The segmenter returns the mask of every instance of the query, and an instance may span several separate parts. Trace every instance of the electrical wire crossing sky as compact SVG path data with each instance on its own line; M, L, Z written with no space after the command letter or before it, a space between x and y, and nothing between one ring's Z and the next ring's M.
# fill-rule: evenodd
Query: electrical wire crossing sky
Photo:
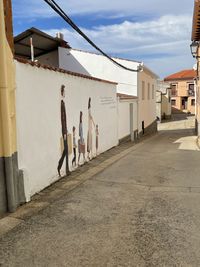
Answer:
M138 72L142 70L142 65L138 65L140 66L136 69L137 70L129 68L121 64L112 58L95 44L87 35L83 33L83 32L69 17L54 0L44 0L53 10L69 24L75 31L79 34L94 48L111 61L116 65L128 71L134 72Z

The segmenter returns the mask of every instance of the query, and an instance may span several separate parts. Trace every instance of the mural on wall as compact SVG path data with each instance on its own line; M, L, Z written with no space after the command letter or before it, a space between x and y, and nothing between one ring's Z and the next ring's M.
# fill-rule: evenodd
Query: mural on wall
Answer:
M83 156L83 163L85 163L85 143L83 135L83 114L81 110L80 113L79 128L79 133L78 148L79 155L78 158L78 165L80 165L80 157L82 153Z
M72 130L73 132L73 153L72 166L73 168L73 166L76 167L76 150L77 146L76 141L76 129L74 125Z
M87 142L87 147L88 159L89 161L92 157L92 137L93 125L95 128L95 124L92 116L91 109L91 98L89 98L88 103L88 127Z
M61 139L62 143L61 147L62 153L61 157L59 160L57 170L60 177L61 177L61 169L65 160L66 167L65 165L66 176L70 174L69 165L69 154L73 153L72 161L71 161L73 169L85 163L86 163L86 159L85 155L86 151L86 146L84 137L83 132L83 113L84 112L80 111L79 124L79 132L78 147L76 140L76 128L77 127L73 126L72 131L72 136L68 133L67 124L67 120L65 103L64 98L65 100L65 85L61 85L61 104L60 102L61 118L62 137ZM88 101L88 120L87 143L87 161L91 160L93 156L93 134L95 134L95 140L96 156L98 155L99 143L99 126L95 125L91 110L91 96ZM77 146L78 148L78 162L77 159Z
M61 105L60 103L61 111L61 125L62 131L63 147L63 151L60 160L59 159L57 170L60 177L61 175L61 173L60 172L65 158L66 168L66 175L68 175L70 174L68 160L69 153L68 146L68 139L67 122L66 111L64 99L65 99L65 86L63 85L61 85Z

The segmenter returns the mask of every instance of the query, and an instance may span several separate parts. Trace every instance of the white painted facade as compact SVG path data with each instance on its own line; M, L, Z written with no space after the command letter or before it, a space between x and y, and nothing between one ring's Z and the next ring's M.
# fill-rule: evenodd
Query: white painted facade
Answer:
M138 125L137 118L138 120L137 111L137 104L138 106L137 100L131 100L133 101L127 100L120 100L120 98L118 98L118 136L119 140L120 140L131 135L131 131L133 134L137 129L137 123ZM133 105L133 109L132 110L130 105ZM132 122L131 124L131 120L132 118Z
M166 119L171 117L172 112L171 97L171 91L170 84L166 82L160 81L158 81L158 90L161 94L161 114L160 118L162 119Z
M99 127L99 153L103 152L117 145L118 141L117 97L116 96L116 84L110 83L79 77L29 65L16 62L16 92L17 136L19 168L24 170L25 194L28 202L31 196L40 191L54 182L59 179L57 171L58 161L62 153L60 142L62 138L61 125L60 103L61 99L60 88L63 83L66 87L66 94L65 101L67 116L67 124L68 132L72 135L72 127L76 126L76 142L78 142L79 136L79 123L80 111L83 111L83 130L85 143L87 139L88 123L88 100L91 96L91 110L94 121ZM96 138L95 133L95 129L92 130L93 138L93 153L95 156L95 144ZM71 165L73 154L69 155L70 169L73 169ZM64 174L64 163L61 173Z
M59 66L60 68L85 74L95 77L108 80L113 81L117 83L117 93L120 93L139 97L138 112L138 120L138 131L141 132L142 130L142 122L144 121L145 128L149 126L156 120L156 97L157 81L158 77L151 71L148 68L144 67L144 71L140 72L133 72L125 70L114 64L104 56L96 54L78 50L72 49L68 49L59 47ZM123 59L113 58L118 62L123 65L129 68L136 70L140 66L141 62L132 61ZM151 92L153 87L154 92L154 96L152 99L152 92L150 99L142 99L142 82L144 81L147 87L150 82ZM146 92L149 89L145 88Z
M118 83L117 88L117 92L120 93L137 96L137 72L131 72L121 68L115 64L105 57L101 55L96 54L72 49L68 49L59 47L59 66L60 68L85 74L95 77L99 78L104 79ZM137 67L141 64L138 62L130 61L116 58L115 60L121 64L133 69L137 71Z
M162 107L161 108L162 102L162 93L160 91L156 91L156 115L159 120L160 122L161 120L162 116L161 113L162 115L161 111Z
M101 55L84 51L60 47L58 49L58 59L53 61L58 61L59 68L83 74L88 75L102 79L113 81L117 83L117 93L127 94L128 95L137 96L139 100L138 107L138 131L141 132L142 130L142 122L144 122L145 128L152 124L156 119L156 99L157 81L158 77L150 70L144 66L144 71L140 72L131 72L119 67L105 57ZM114 58L117 62L127 67L132 69L137 70L141 63L141 62L134 61L123 59ZM142 82L145 82L145 86L146 96L148 93L148 84L150 83L151 91L153 85L154 89L154 98L147 99L142 99ZM50 55L49 54L38 59L43 63L51 62L50 58L49 60Z

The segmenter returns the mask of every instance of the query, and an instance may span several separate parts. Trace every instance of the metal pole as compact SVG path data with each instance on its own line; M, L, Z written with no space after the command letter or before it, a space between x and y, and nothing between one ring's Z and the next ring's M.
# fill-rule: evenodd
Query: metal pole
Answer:
M34 62L34 53L33 40L31 37L30 39L31 53L31 61Z

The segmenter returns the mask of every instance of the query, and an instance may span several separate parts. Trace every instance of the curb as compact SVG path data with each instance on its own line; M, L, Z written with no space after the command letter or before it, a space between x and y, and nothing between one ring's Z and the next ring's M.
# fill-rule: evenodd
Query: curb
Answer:
M27 219L43 210L59 199L63 196L74 190L79 186L96 175L102 172L107 168L126 156L131 152L135 150L146 142L155 137L158 134L154 134L145 138L138 143L130 143L130 147L126 148L119 153L114 151L114 152L118 154L111 156L107 159L106 159L97 166L92 167L88 170L82 173L78 172L73 174L68 177L65 177L59 180L58 181L34 196L31 201L25 204L18 208L16 212L10 214L0 220L0 238L12 230L17 226L25 222ZM119 146L115 148L121 148Z

